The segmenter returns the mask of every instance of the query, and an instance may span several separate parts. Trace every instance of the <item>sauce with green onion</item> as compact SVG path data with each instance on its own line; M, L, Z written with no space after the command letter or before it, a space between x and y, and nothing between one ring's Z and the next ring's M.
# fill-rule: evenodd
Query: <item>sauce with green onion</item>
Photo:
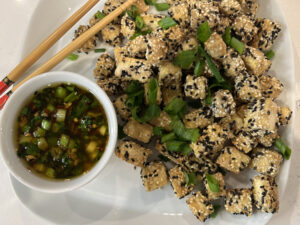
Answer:
M77 86L68 84L60 84L38 90L19 113L17 121L17 155L24 160L31 170L46 177L53 178L70 178L78 176L90 170L99 160L103 154L108 140L108 129L107 118L101 105L94 95L87 91Z

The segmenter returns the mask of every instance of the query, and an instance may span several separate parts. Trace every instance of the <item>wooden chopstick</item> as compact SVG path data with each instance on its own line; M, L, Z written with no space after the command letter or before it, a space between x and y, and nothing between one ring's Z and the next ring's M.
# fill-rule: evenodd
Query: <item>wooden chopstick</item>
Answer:
M49 49L76 23L94 6L101 0L89 0L78 10L67 20L56 30L49 36L36 48L19 64L0 82L0 95L5 91L6 91L8 87L18 80L19 77L31 66Z

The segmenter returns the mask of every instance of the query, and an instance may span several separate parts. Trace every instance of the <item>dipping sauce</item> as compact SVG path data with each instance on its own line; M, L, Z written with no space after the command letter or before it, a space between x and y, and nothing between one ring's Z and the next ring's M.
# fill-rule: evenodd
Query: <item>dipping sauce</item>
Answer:
M60 84L38 90L34 95L22 109L18 116L17 125L17 153L19 157L23 159L30 169L46 177L53 178L71 178L82 174L88 171L99 161L103 154L109 137L107 119L103 109L98 100L89 92L75 85L64 84Z

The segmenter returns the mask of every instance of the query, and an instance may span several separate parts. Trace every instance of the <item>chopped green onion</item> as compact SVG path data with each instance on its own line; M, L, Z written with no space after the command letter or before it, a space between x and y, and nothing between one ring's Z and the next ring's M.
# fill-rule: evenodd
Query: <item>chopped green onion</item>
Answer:
M64 109L58 109L56 113L56 121L59 122L64 122L66 117L66 110Z
M69 149L75 149L77 146L76 142L72 139L70 139L68 146Z
M51 128L51 121L45 120L43 120L41 124L41 127L45 130L50 130Z
M197 184L197 180L196 176L194 172L188 173L184 171L186 185L188 186L192 184L196 185Z
M148 100L150 105L153 104L157 103L156 102L157 95L159 86L158 81L157 79L153 78L149 81L148 86Z
M207 21L203 23L202 23L199 27L197 31L197 39L202 43L206 42L210 37L211 35L211 31L208 23Z
M94 52L97 53L102 53L106 51L106 49L104 48L100 48L102 49L94 49Z
M139 107L135 107L132 109L131 110L132 115L135 120L142 123L148 122L150 120L156 117L159 117L160 115L160 107L158 105L154 104L147 106L145 113L140 117L137 114L137 110L138 112Z
M56 110L55 106L49 103L47 106L47 110L51 112L55 111Z
M203 46L199 45L198 48L200 52L201 53L203 54L209 67L217 80L220 83L225 81L225 80L221 75L217 68L213 62L211 58L205 51L202 47Z
M161 161L166 162L170 161L169 158L168 158L165 156L160 154L160 155L157 156L159 157Z
M67 93L67 90L65 88L61 87L57 87L55 92L55 96L58 98L62 98L61 99L66 97Z
M95 13L95 18L97 19L101 19L100 20L104 18L105 16L105 14L98 10L96 14Z
M34 137L44 137L46 133L47 132L43 129L39 127L33 132Z
M147 29L149 30L141 31L135 31L134 35L129 38L130 40L134 40L136 37L144 35L151 33L151 29Z
M174 132L172 132L168 134L162 136L161 141L163 143L173 140L177 139L176 138L176 136Z
M118 126L118 139L122 139L126 137L126 135L123 130L123 126L119 125Z
M37 142L39 142L37 144L39 149L44 150L44 151L48 148L48 144L45 138L43 137L41 138L39 138Z
M31 143L33 139L33 137L31 136L27 136L21 135L19 138L19 144Z
M169 29L169 28L177 25L177 23L171 18L173 17L168 16L163 19L159 21L158 20L158 25L163 29Z
M234 37L232 37L230 42L230 46L236 50L239 54L243 54L243 52L245 48L245 44Z
M206 179L209 187L211 191L216 193L220 192L220 188L218 180L212 175L208 174L206 174Z
M268 51L265 55L267 58L267 59L271 60L275 55L275 52L272 50Z
M70 140L70 137L64 134L62 134L59 140L59 145L64 148L67 148Z
M164 11L169 9L170 7L171 6L167 3L157 3L154 5L157 11Z
M126 11L129 17L132 17L130 18L135 19L138 14L139 16L139 13L138 8L134 5L132 5L130 9Z
M231 27L227 27L225 30L225 32L222 37L223 37L224 42L228 45L230 45L231 39Z
M213 205L214 209L214 211L210 216L210 218L215 218L218 212L221 207L220 205Z
M140 15L137 15L135 19L135 21L137 29L141 30L142 29L146 26L145 25L144 21Z
M52 168L47 168L45 173L46 175L47 176L51 178L55 178L55 170Z
M91 99L90 99L86 96L85 95L83 96L82 97L79 102L75 108L72 112L72 118L78 118L85 112L89 109L89 105L91 104ZM63 122L61 121L60 121L58 122Z
M164 135L164 128L162 127L154 127L153 130L153 134L157 136L161 136L160 137Z
M24 150L25 148L26 155L30 155L37 156L40 151L36 145L31 143L25 143L24 146Z
M73 92L69 94L69 95L64 98L64 102L72 102L78 99L79 97L78 93L77 92Z
M26 133L30 132L31 128L30 126L26 124L26 126L25 124L22 128L22 132L25 134L28 134Z
M200 134L199 133L199 129L195 128L186 128L180 119L176 118L177 119L173 118L171 124L171 128L172 126L173 130L177 136L186 141L190 141L195 142L197 141Z
M275 147L279 149L286 160L289 160L291 155L291 149L283 142L281 138L277 138L279 139L276 139L275 143Z
M203 60L197 60L194 71L194 75L197 77L198 77L204 73L205 63Z
M171 115L178 115L182 117L186 112L187 108L186 102L179 98L174 98L164 109L164 111Z
M175 152L180 152L182 149L182 147L186 142L174 140L170 140L172 141L168 141L166 144L166 148L168 151Z
M29 108L27 106L23 108L21 112L21 115L26 116L29 112Z
M196 51L194 50L186 50L188 51L183 51L181 52L174 58L173 63L178 66L182 68L183 69L189 69L193 62L194 62L196 55Z
M156 0L145 0L145 3L148 5L154 5L156 2Z
M127 94L131 94L136 92L142 89L143 89L143 88L138 81L132 81L129 85L125 91Z
M67 60L68 59L72 61L76 61L79 57L79 56L73 53L71 53L71 54L67 56Z
M188 155L191 151L192 153L192 150L190 146L188 145L190 144L185 144L184 146L183 144L182 150L183 151L181 151L183 155Z

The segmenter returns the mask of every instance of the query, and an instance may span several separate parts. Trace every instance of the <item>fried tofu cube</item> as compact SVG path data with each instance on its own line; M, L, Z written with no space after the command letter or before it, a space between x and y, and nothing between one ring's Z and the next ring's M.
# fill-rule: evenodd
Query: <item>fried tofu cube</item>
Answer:
M235 92L238 99L243 102L250 102L256 99L258 99L262 97L261 89L259 80L257 76L251 75L249 74L245 71L241 71L235 78L234 80Z
M171 131L172 129L170 125L171 121L171 117L164 111L161 111L159 117L156 117L150 120L149 123L154 126L158 127L162 127L163 128L167 131Z
M125 81L125 82L120 79L120 78L113 76L114 77L97 76L96 79L97 79L97 83L106 93L107 94L111 96L118 95L122 94L126 89L128 85L128 82Z
M244 62L241 56L236 51L231 48L230 48L221 60L223 67L225 71L225 75L229 77L234 78L238 75L243 71L246 71L246 67Z
M293 113L290 108L289 108L285 106L284 107L280 107L279 110L278 114L279 118L279 125L282 126L288 125L290 120L291 120L292 114Z
M189 128L198 128L202 129L213 123L213 117L211 109L208 107L205 107L201 108L192 110L184 116L183 121L186 127Z
M255 136L261 136L277 132L277 128L276 123L277 125L279 121L278 114L278 110L279 108L275 102L268 98L267 99L263 98L260 98L248 104L248 106L245 112L244 123L244 128Z
M223 57L226 53L226 45L221 36L215 32L210 36L210 37L204 44L206 50L209 55L213 58L217 60Z
M205 99L207 90L207 82L208 84L207 78L203 77L204 76L197 77L192 75L188 75L186 78L186 83L185 81L184 88L185 96L190 97L194 99Z
M148 163L145 163L141 171L141 176L143 183L144 186L147 192L153 191L154 190L159 189L167 185L168 183L168 178L167 171L165 165L161 162L152 162Z
M158 28L160 28L158 24L158 22L164 18L166 17L163 15L147 14L141 14L141 16L146 26L147 26L153 31L154 31Z
M96 79L103 76L108 77L113 75L115 67L115 61L108 53L104 53L99 56L99 57L96 64L96 68L94 70L94 75Z
M106 43L115 47L116 46L120 46L122 42L123 35L121 33L121 26L119 25L110 24L101 30L102 37L103 39Z
M144 143L148 143L150 140L153 134L153 127L150 125L145 123L145 124L140 123L135 120L132 118L131 117L125 126L124 126L123 130L126 135L140 141Z
M169 180L170 178L171 185L174 191L175 196L179 198L180 199L184 197L190 193L194 188L194 184L187 185L185 176L185 172L183 168L177 165L168 171L169 175Z
M212 3L199 2L196 4L196 8L192 8L191 11L191 15L190 19L191 23L191 28L196 32L200 25L206 21L207 21L211 29L213 29L217 27L220 21L220 17L219 8L213 5Z
M263 145L265 147L271 147L275 141L275 138L276 140L279 136L277 132L277 129L275 133L266 134L268 135L257 136L257 141L258 139L259 144Z
M241 171L247 167L250 162L250 157L243 153L237 150L235 147L228 146L223 149L222 149L221 153L218 157L216 163L227 170L232 172L236 174L240 173Z
M242 130L240 131L239 131L237 135L232 139L232 144L239 150L247 154L248 153L254 149L257 146L258 142L257 138L255 137L249 132Z
M182 71L180 67L176 66L171 62L165 62L160 65L159 66L158 80L160 85L166 84L171 82L176 81L178 82L181 81L182 77Z
M214 96L212 100L211 109L214 117L219 118L225 117L226 116L231 115L235 113L235 110L236 104L232 95L229 90L224 90L220 89L222 90L217 91Z
M115 76L123 79L124 80L136 80L140 82L141 83L146 83L149 79L152 74L151 64L149 64L146 60L131 58L126 57L119 62L117 63L117 67L115 71Z
M241 130L242 130L244 122L243 123L243 118L241 117L236 113L229 116L227 116L221 119L219 123L222 127L226 128L229 132L228 133L228 139L234 139L236 134Z
M186 200L188 201L186 201L189 207L192 212L197 218L199 221L203 222L209 218L209 217L214 211L213 205L209 202L208 198L199 191L197 193L193 193L193 195Z
M147 45L147 37L143 35L141 35L132 40L128 41L126 45L126 48L130 57L135 58L144 58L146 57Z
M199 44L197 38L195 36L191 35L192 36L187 36L183 42L181 46L181 48L183 51L192 50L197 48Z
M264 53L257 49L252 47L246 46L242 55L242 57L246 66L251 73L256 76L259 76L268 71L271 66L272 62L265 57Z
M136 24L134 20L126 14L126 15L123 16L121 20L121 31L122 35L128 39L132 36L134 35L136 28Z
M183 41L185 37L185 32L177 25L175 26L173 26L167 29L158 29L157 32L154 32L155 37L156 37L162 40L167 44L169 51L175 50L175 52Z
M217 152L223 148L224 144L227 139L228 133L228 129L224 128L216 123L213 123L205 128L202 133L202 134L199 138L196 143L191 143L190 146L192 149L196 157L200 158L204 156L208 156L212 160L217 153Z
M152 151L132 141L121 141L119 145L116 149L115 151L115 155L119 158L135 166L143 167L144 162L145 164L148 158L152 153Z
M124 60L125 58L130 57L128 50L127 52L127 48L126 46L120 47L118 46L114 48L114 58L117 64Z
M110 14L112 12L124 3L127 0L107 0L104 5L103 9L103 13L106 15ZM113 23L118 24L120 23L121 16L117 17L117 18L113 20Z
M253 152L251 156L252 160L250 164L249 163L249 167L254 169L258 172L262 174L274 177L277 175L280 169L280 165L283 160L283 158L281 154L280 153L273 150L262 148L256 148Z
M274 41L277 39L278 35L281 30L281 25L277 22L273 20L262 18L258 18L255 23L256 25L259 29L258 33L255 37L251 45L252 46L261 50L262 51L269 51L273 45Z
M208 194L208 199L210 200L214 200L218 199L226 194L225 187L225 182L223 176L220 172L211 175L218 181L218 182L220 190L219 192L213 192L210 188L207 179L204 179L204 182L207 194Z
M262 92L262 96L266 98L270 98L275 99L279 96L282 91L284 87L282 83L277 79L274 77L268 75L264 75L259 78L260 86L260 88Z
M114 105L117 110L118 113L122 119L127 120L131 117L131 111L127 108L126 103L128 97L127 94L125 94L120 96L114 101Z
M97 45L96 36L93 36L86 42L76 51L80 52L84 52L86 53L95 49L96 45ZM90 28L90 26L80 25L77 30L75 30L74 36L74 40L76 39Z
M146 13L150 8L150 6L146 4L144 0L137 0L135 3L135 4L137 7L140 14L142 13Z
M227 190L225 200L225 210L229 212L236 215L237 214L241 214L245 215L249 217L251 216L253 212L252 203L252 190L250 189L229 189L231 190Z
M181 82L177 82L175 80L163 85L162 90L161 88L162 92L163 102L165 106L169 104L174 98L182 98L183 95L182 92L181 88L182 86Z
M232 26L233 31L234 29L235 34L239 36L244 43L249 43L254 37L257 34L258 30L254 23L248 16L244 15L238 15L240 16L236 17Z
M225 30L228 26L229 28L232 23L233 23L231 19L225 15L224 14L220 14L220 22L217 27L216 30L216 31L219 35L223 35L225 32ZM220 0L215 0L215 2L218 1Z
M160 64L162 60L165 60L167 56L168 50L168 45L162 40L156 37L149 37L147 43L146 58L149 63L158 64Z
M219 7L220 7L220 11L226 15L227 16L234 17L241 13L242 9L240 3L236 0L222 0Z
M252 180L253 188L253 192L254 204L258 210L260 210L267 213L277 213L279 209L279 199L278 195L277 184L275 183L275 179L269 176L265 175L256 175Z
M257 13L258 9L258 5L257 0L238 0L241 5L241 6L243 13L253 19L254 19Z
M171 5L171 6L168 11L168 14L178 23L180 27L184 28L188 28L190 24L189 9L189 5L185 3L180 3L182 4L175 4Z

